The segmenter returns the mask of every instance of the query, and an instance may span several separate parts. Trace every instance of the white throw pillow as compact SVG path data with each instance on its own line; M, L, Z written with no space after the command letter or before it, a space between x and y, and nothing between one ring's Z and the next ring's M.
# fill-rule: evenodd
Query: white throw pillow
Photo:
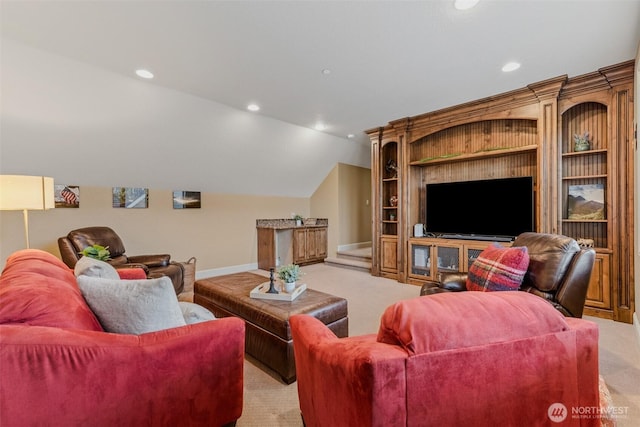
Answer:
M137 335L186 325L171 280L166 276L155 279L131 280L116 280L91 277L82 274L77 279L82 294L90 307L100 322L105 331L124 334L133 334Z
M116 280L120 279L116 269L113 266L106 262L89 257L83 256L77 262L74 269L74 273L76 277L83 275L94 277L112 279Z
M216 319L214 314L204 307L194 303L182 301L180 301L179 305L182 311L183 317L187 324L192 324Z

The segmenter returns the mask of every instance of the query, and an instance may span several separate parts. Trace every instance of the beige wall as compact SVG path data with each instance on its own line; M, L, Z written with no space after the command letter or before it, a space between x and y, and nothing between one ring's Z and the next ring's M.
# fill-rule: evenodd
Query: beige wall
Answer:
M55 209L47 211L34 211L29 213L31 247L45 250L58 255L57 238L76 228L95 225L104 225L113 228L121 237L129 254L170 253L174 260L183 261L194 255L197 259L197 271L236 267L247 269L257 262L257 246L255 220L261 218L289 218L292 211L309 217L309 198L254 196L202 193L202 209L172 209L172 190L149 190L149 207L145 209L123 209L111 207L111 187L96 187L80 186L80 209ZM22 212L0 212L1 235L0 256L3 268L6 259L12 252L25 247Z
M340 228L339 245L367 242L371 242L371 208L370 204L371 186L371 169L344 164L339 164L339 182Z
M371 185L371 176L370 169L339 163L332 170L311 197L310 204L311 217L321 217L329 219L328 251L328 257L335 257L339 246L362 243L369 243L371 239L371 209L370 205Z
M339 226L339 204L338 195L339 169L337 164L330 172L317 189L312 196L310 200L310 211L312 217L327 218L329 223L328 232L328 257L335 257L338 244L340 231Z
M76 228L98 225L110 226L121 236L129 255L169 253L175 261L184 261L195 255L198 275L218 274L214 270L244 270L254 268L257 261L257 239L255 220L262 218L289 218L293 212L309 217L329 218L328 248L329 256L335 256L339 246L371 241L371 210L367 202L370 196L370 169L337 163L310 198L201 193L202 207L198 209L172 209L172 190L149 189L149 207L145 209L124 209L111 207L111 187L80 186L80 206L77 210L60 208L47 211L29 211L30 247L44 250L59 256L57 238ZM25 247L23 217L21 212L0 211L0 267L4 267L5 260L13 252Z

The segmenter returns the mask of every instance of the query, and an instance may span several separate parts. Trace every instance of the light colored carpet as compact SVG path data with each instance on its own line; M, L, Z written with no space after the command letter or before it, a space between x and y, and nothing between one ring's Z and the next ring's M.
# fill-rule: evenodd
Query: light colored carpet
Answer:
M349 336L377 333L380 317L385 308L396 301L415 297L419 295L419 287L373 276L365 272L318 264L302 267L304 275L301 281L311 288L348 299L349 323ZM616 420L619 427L628 427L640 425L640 346L633 326L627 324L588 317L600 326L600 372L610 390L614 406L620 411L625 411L626 415L617 415ZM254 359L248 357L245 361L245 388L243 413L237 424L238 427L297 427L303 425L300 417L297 394L297 383L286 385L280 381L267 369ZM269 276L266 272L259 270L253 272Z

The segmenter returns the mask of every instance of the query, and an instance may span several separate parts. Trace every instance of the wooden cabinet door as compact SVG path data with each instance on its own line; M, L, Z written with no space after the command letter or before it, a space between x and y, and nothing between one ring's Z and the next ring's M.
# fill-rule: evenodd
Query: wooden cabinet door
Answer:
M397 273L398 270L397 265L397 238L388 238L386 237L381 239L381 270L386 272Z
M307 236L306 229L293 229L293 263L297 264L305 262L307 258Z
M610 276L610 254L596 253L595 263L593 268L589 286L587 293L585 305L588 307L603 309L612 309L611 299Z
M314 259L318 257L317 236L317 229L307 229L306 232L307 233L306 238L306 260Z
M323 227L324 228L317 228L315 231L316 253L317 258L322 259L326 258L327 256L328 236L327 238L328 229Z

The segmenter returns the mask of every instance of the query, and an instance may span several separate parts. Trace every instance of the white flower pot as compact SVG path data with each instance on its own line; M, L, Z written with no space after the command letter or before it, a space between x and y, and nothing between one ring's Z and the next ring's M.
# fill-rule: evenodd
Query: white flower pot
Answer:
M296 283L295 281L293 282L288 282L284 283L284 291L288 293L292 293L295 288Z

